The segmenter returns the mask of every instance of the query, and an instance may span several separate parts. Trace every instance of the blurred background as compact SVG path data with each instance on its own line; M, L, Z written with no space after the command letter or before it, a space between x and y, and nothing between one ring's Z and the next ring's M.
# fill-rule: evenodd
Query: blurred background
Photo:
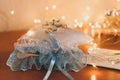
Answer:
M26 30L36 25L38 25L52 18L55 18L62 19L68 23L68 24L73 25L70 27L74 27L74 24L77 24L75 23L80 22L82 26L82 23L96 21L102 21L104 17L104 13L106 9L113 9L120 8L120 0L0 0L0 32L7 31L22 30Z

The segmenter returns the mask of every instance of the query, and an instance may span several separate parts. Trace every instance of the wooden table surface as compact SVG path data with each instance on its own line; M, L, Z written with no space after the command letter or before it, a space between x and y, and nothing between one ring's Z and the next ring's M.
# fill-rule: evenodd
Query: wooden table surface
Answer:
M6 66L6 61L8 58L10 54L13 50L14 49L13 44L18 38L26 32L27 31L15 31L13 32L1 32L0 35L0 80L42 80L46 72L47 71L43 70L38 71L33 68L32 70L29 70L25 72L21 71L13 72L10 70L8 66ZM76 80L120 80L120 71L118 70L111 69L99 67L95 68L91 66L88 65L88 66L77 73L73 72L69 72L74 78ZM53 71L51 75L50 76L49 80L68 80L61 72L57 71Z

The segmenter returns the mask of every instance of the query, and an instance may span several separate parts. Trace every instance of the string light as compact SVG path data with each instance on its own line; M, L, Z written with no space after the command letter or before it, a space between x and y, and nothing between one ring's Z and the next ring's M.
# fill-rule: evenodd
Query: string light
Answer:
M39 19L34 19L34 21L32 22L37 23L41 23L41 20Z
M114 29L114 32L117 33L119 31L116 29Z
M11 10L10 13L12 15L14 15L15 11L13 10Z
M114 65L116 63L113 61L111 61L111 64Z
M78 27L82 28L83 24L83 22L76 22L74 26L75 28Z
M116 16L116 12L114 10L112 13L112 16Z
M56 4L52 5L52 9L54 10L58 7L55 5Z
M80 28L82 28L83 24L83 22L80 22L79 25Z
M77 28L79 26L76 24L74 24L74 27Z
M117 0L117 2L120 2L120 0Z
M78 19L74 19L74 23L77 23L78 21Z
M49 9L48 5L47 7L46 5L45 10L48 11Z
M96 76L93 74L92 73L91 80L96 80Z
M103 28L106 28L106 23L103 23Z
M84 18L85 21L88 21L90 17L89 15L86 15Z
M101 28L101 25L97 22L96 21L95 25L97 28Z
M96 27L93 25L91 25L92 30L94 28Z
M62 19L65 19L65 16L62 16Z
M86 9L88 11L90 11L90 6L87 6Z
M120 16L120 12L116 12L117 17L119 14Z
M92 25L91 21L88 25L91 26L92 26Z

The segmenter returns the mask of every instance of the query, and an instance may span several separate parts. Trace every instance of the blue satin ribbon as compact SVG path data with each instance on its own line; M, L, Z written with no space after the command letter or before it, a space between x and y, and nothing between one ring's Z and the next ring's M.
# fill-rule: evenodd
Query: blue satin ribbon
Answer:
M59 57L58 57L60 53L61 55L62 49L59 45L57 41L52 33L49 33L50 38L52 45L51 44L52 48L52 56L48 58L52 58L50 64L50 65L46 74L44 78L43 79L43 80L47 80L51 73L54 66L56 66L58 69L59 70L67 77L71 80L75 80L73 78L66 70L62 69L60 65L59 66L60 62L59 64L60 60L59 62ZM50 44L49 41L48 43Z
M48 70L44 78L43 79L43 80L47 80L49 77L51 73L55 63L55 59L52 59Z

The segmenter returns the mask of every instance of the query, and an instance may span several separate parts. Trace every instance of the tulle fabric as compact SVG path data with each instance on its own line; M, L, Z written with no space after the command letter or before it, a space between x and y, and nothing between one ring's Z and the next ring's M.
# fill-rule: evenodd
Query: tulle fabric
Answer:
M93 40L91 37L84 33L78 30L69 28L63 29L65 28L62 28L57 31L53 32L54 35L56 39L60 44L62 46L65 48L77 47L78 45L82 45L87 43ZM37 40L41 41L45 39L45 40L49 40L49 35L45 33L45 32L41 27L37 27L32 29L29 31L33 31L35 33L31 36L27 36L29 35L27 33L21 37L29 37L35 39L39 39Z
M37 40L27 38L23 38L23 39L24 40L28 40L29 42L23 44L19 43L19 40L22 40L22 39L19 39L15 44L15 49L10 55L8 59L6 64L9 66L12 71L19 71L20 70L25 71L29 69L32 69L33 63L35 65L37 70L40 70L41 68L41 64L39 62L39 57L31 57L33 56L22 59L19 59L17 56L18 53L21 52L25 54L29 53L27 52L37 53L35 52L40 52L40 48L38 43L37 42ZM38 44L35 44L31 42L35 42Z
M42 66L43 67L47 70L50 71L54 70L58 70L60 71L71 80L73 80L73 78L66 72L70 71L74 71L77 72L81 69L85 67L87 62L87 57L81 50L76 47L70 46L67 45L67 48L64 41L64 43L60 42L59 43L60 39L58 36L54 35L56 33L48 33L44 35L43 34L40 39L40 36L37 32L37 35L35 35L32 37L28 37L25 35L21 37L15 44L15 49L11 54L7 61L7 65L9 66L12 71L18 71L20 70L25 71L33 68L31 67L34 65L35 65L37 70L40 70ZM28 57L23 59L19 59L17 56L18 52L23 52L21 53L28 54L26 53L30 52L34 53L39 52L39 56L37 57ZM27 42L23 44L18 42L23 39L27 40ZM52 64L53 66L52 70L49 69L49 68ZM52 62L50 61L54 61L54 65ZM46 80L48 79L44 79L42 80ZM43 39L42 37L43 35ZM66 39L65 41L67 41Z
M32 40L28 38L25 38L31 41L25 44L17 44L16 42L15 49L11 54L7 62L7 65L11 67L10 68L14 71L16 71L17 70L15 69L12 69L16 67L17 68L19 67L19 69L17 69L18 70L22 70L25 71L32 68L32 65L35 64L37 70L40 70L42 65L45 69L48 69L50 62L50 60L54 57L56 58L57 62L55 64L54 68L55 70L59 70L57 66L58 63L60 65L62 69L69 71L69 70L78 71L83 67L85 66L86 56L82 51L76 48L74 48L72 47L67 49L60 45L52 33L49 33L50 39L51 40L43 40L40 42L39 43L37 39L32 39ZM19 51L25 53L26 55L29 51L30 52L34 53L37 52L41 53L39 55L41 56L37 57L30 57L23 59L19 59L17 58L17 54ZM37 44L30 43L33 41L37 43ZM18 65L16 64L21 64L20 66L16 66ZM58 49L56 50L53 49ZM25 39L24 37L23 39Z

